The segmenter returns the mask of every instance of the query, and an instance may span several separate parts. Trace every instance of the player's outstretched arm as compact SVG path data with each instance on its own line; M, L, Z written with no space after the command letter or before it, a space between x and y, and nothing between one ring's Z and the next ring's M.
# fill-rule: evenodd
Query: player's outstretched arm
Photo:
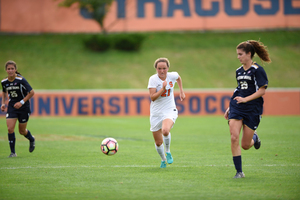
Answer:
M185 98L185 94L183 90L182 80L180 76L179 75L177 80L176 80L178 84L180 91L180 99L182 102Z

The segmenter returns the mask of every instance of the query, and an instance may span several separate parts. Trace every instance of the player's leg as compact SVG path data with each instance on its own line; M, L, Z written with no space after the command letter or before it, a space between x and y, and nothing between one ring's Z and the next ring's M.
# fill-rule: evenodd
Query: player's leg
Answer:
M254 145L255 149L259 149L261 145L261 142L258 136L256 131L251 129L247 126L244 126L243 130L243 136L241 141L242 145L242 147L244 150L248 150L249 149Z
M27 125L27 121L26 123L19 123L19 133L29 140L29 152L33 152L35 148L35 140L34 135L33 137L30 131L26 129Z
M243 125L243 124L242 120L230 119L229 121L229 125L231 137L231 148L232 154L233 156L237 156L241 155L241 149L239 145L239 137L241 129Z
M253 138L254 134L255 131L250 128L246 125L244 123L243 128L243 135L241 141L241 145L244 150L247 150L251 148L254 144L254 142Z
M166 166L166 160L164 147L163 143L162 126L163 116L156 116L150 115L150 126L151 124L150 130L153 134L153 137L155 141L155 147L157 152L161 158L161 168L165 168Z
M15 157L17 156L15 151L15 147L16 141L14 129L17 121L17 118L7 118L6 121L7 126L8 130L8 136L9 144L11 152L10 156L8 157Z
M258 115L254 115L256 116L249 116L245 119L244 120L243 131L243 135L241 143L242 143L242 148L246 150L250 149L254 144L254 146L257 150L258 149L260 148L261 142L255 130L258 126L260 122L260 118L262 118Z
M35 148L35 140L34 135L33 137L30 131L26 129L28 120L29 120L29 114L27 113L23 113L25 114L20 115L19 120L19 133L29 140L29 152L33 152L33 151Z
M166 149L166 152L170 152L171 136L171 135L170 131L174 123L171 119L165 119L164 121L163 119L162 127L163 141L165 145Z
M239 145L239 137L241 129L243 125L243 121L242 120L230 119L229 121L229 125L231 137L231 148L233 159L234 164L237 172L234 178L243 178L244 176L243 172L242 171L242 162L241 153L241 149Z
M172 127L174 124L173 120L171 119L165 119L164 121L163 119L162 127L163 141L165 146L166 156L168 164L172 164L173 162L173 158L170 151L171 138L171 134L170 131Z
M162 131L160 128L160 130L152 132L153 134L153 135L155 142L155 147L157 152L161 158L161 166L159 167L164 168L166 167L166 157L164 151L163 139L162 135Z

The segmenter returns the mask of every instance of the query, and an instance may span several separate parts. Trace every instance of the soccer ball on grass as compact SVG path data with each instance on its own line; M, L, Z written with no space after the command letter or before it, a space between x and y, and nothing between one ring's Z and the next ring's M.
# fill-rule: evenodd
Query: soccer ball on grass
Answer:
M119 146L117 141L113 138L106 138L102 141L101 146L101 151L105 154L110 156L116 154L118 150L118 146Z

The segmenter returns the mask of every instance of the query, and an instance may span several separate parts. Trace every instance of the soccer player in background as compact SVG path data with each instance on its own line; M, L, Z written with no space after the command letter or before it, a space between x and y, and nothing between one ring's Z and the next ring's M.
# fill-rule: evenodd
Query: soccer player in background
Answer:
M166 163L171 164L173 163L173 159L170 151L171 135L170 131L174 124L178 116L178 112L175 104L174 95L174 86L177 81L180 91L180 100L183 101L185 97L182 84L182 80L177 72L168 72L170 65L170 61L166 58L159 58L153 63L157 73L153 75L149 78L148 87L150 95L151 100L150 111L150 124L151 126L150 131L152 131L155 142L155 147L157 151L161 158L161 163L160 168L166 168Z
M5 104L7 95L8 93L9 100L6 117L6 122L8 130L8 137L11 153L8 157L16 157L17 155L15 151L15 146L16 140L14 131L17 120L19 121L19 133L25 137L30 141L29 152L32 152L35 148L35 138L31 135L30 131L26 129L29 118L30 112L31 114L29 99L34 95L34 91L25 78L21 76L21 75L17 70L17 64L13 61L8 61L5 65L5 69L7 73L7 77L1 81L2 89L2 100L1 109L3 113L5 110Z
M255 149L259 149L261 145L261 141L256 133L256 130L260 122L261 116L263 112L263 104L264 102L262 97L265 93L268 85L268 79L265 70L258 64L252 61L252 59L256 52L262 61L271 62L267 49L260 41L250 40L239 44L236 49L238 58L242 65L236 71L236 78L238 86L235 90L231 99L229 107L223 116L228 120L231 137L231 148L234 164L237 172L234 178L244 178L245 176L242 170L242 166L241 149L239 143L239 136L242 129L242 134L241 145L244 150L248 150L254 145Z

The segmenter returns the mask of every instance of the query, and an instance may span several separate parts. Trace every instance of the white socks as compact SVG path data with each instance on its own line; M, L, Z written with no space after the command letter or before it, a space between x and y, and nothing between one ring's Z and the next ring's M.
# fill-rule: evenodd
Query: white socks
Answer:
M156 149L162 160L162 161L166 161L166 157L164 151L164 145L163 144L160 146L158 146L155 144Z
M165 151L169 153L170 151L171 138L171 134L170 132L168 136L163 136L163 143L165 143L160 146L157 146L155 143L155 147L163 162L164 161L166 160Z
M169 153L170 153L170 149L171 139L171 134L170 132L168 136L163 136L163 140L165 147L165 151Z

